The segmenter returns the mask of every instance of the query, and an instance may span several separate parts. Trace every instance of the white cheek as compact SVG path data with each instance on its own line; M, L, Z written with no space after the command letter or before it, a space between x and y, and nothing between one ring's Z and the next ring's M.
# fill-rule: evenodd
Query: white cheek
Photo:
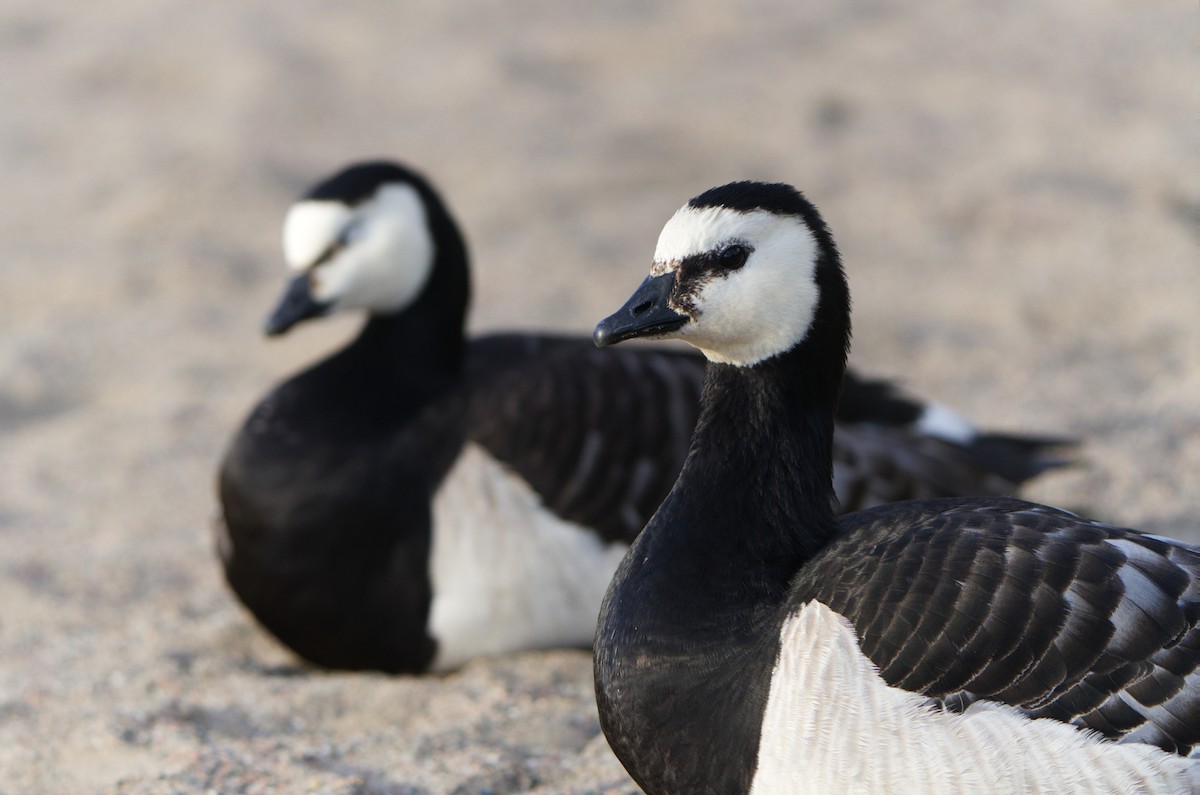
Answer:
M286 262L291 270L301 271L311 266L329 247L337 238L351 217L351 211L346 205L332 201L302 201L292 206L286 215L283 230L283 248Z
M411 304L425 287L433 268L435 251L423 204L415 190L408 186L396 185L383 187L373 199L363 205L357 213L362 230L356 241L331 260L314 270L313 298L332 305L335 310L362 309L379 313L397 311Z
M343 250L340 254L314 269L310 277L310 290L314 299L322 303L328 303L339 309L362 308L358 296L369 292L371 262L362 258L358 250Z
M747 366L788 350L806 337L820 296L814 279L819 247L811 231L801 218L760 211L741 212L721 207L696 208L685 205L665 224L656 247L654 272L667 272L691 256L714 252L733 241L747 245L753 250L746 264L735 272L710 278L693 300L696 310L691 321L674 334L701 349L710 360Z
M815 242L806 228L796 225L791 229L773 235L757 248L745 266L723 278L714 279L705 286L697 300L698 313L694 322L685 327L682 337L702 350L710 360L748 366L790 349L803 340L808 333L819 297L813 264L817 249Z

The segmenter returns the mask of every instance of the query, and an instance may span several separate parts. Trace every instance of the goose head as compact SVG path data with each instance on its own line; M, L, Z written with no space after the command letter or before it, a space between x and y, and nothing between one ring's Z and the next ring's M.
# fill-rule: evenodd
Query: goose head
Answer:
M815 207L790 185L738 181L704 192L679 209L662 229L649 275L621 309L597 324L593 340L601 347L634 338L679 338L699 348L710 361L749 367L823 336L844 355L849 333L848 295L835 243Z
M430 282L439 256L454 253L466 260L462 240L439 197L424 178L407 168L389 162L369 162L352 165L314 186L288 210L283 227L283 247L288 269L293 274L286 291L264 326L268 335L282 334L301 321L342 311L361 310L376 316L400 312L417 301Z

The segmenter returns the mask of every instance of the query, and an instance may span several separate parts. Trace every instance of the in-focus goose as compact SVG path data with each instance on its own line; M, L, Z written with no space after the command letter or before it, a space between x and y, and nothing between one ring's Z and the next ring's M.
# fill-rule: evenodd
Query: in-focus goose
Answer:
M1055 509L1008 498L959 498L902 502L837 517L830 506L834 417L850 335L848 290L834 241L815 208L789 185L742 182L711 189L680 208L661 232L650 275L622 309L596 326L598 346L636 337L683 338L710 359L690 454L673 489L625 557L603 601L595 644L595 677L602 727L617 756L647 793L950 792L1192 792L1200 783L1195 761L1185 758L1200 738L1200 548L1090 521Z
M265 328L276 335L307 319L345 310L365 311L369 317L358 336L338 352L280 384L263 399L234 438L220 469L219 490L224 519L220 548L228 582L260 622L300 656L323 666L412 672L452 668L478 655L535 647L590 645L601 596L624 550L662 500L681 467L697 412L704 360L693 352L642 350L597 351L588 339L510 333L463 340L469 288L466 248L457 226L429 182L409 169L387 162L355 164L318 184L288 211L283 246L294 278ZM837 444L839 489L843 505L853 507L909 496L1006 492L1051 463L1042 440L979 434L965 420L938 406L923 406L879 382L852 381Z

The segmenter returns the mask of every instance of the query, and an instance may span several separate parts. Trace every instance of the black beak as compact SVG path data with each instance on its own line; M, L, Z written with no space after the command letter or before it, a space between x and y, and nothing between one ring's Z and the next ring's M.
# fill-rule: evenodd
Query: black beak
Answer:
M675 272L670 272L662 275L648 277L621 309L603 320L597 325L593 334L594 343L600 348L633 338L663 335L680 328L689 320L688 316L681 314L670 308L668 301L675 283Z
M264 332L269 336L276 336L284 333L296 324L306 319L326 314L329 308L327 304L317 302L310 293L309 274L301 273L290 281L284 294L264 325Z

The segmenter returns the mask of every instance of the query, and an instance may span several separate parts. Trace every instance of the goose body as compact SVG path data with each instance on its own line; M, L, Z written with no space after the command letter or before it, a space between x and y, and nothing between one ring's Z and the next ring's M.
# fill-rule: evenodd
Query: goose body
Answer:
M637 349L598 352L588 338L516 333L463 338L469 285L465 242L442 200L422 176L395 164L376 162L351 166L316 185L288 211L283 247L294 277L266 327L271 335L333 312L362 311L368 316L359 334L343 348L270 390L235 435L221 464L219 547L226 578L236 595L266 628L304 659L324 666L406 672L451 669L478 655L529 648L590 645L601 597L621 556L670 488L684 460L699 404L705 360L692 352ZM908 398L881 381L849 381L836 451L839 492L844 507L860 507L908 496L1011 492L1020 482L1053 464L1046 440L980 433L954 412Z
M884 505L838 517L830 507L834 418L849 340L849 296L835 244L815 208L790 186L736 183L704 193L677 212L662 231L650 275L625 306L596 328L601 346L633 337L679 337L703 350L710 361L690 454L672 490L623 560L602 604L595 645L595 678L602 727L617 756L647 793L844 792L1068 792L1102 780L1099 791L1121 792L1128 781L1142 781L1149 792L1191 792L1198 783L1196 761L1185 758L1200 739L1200 548L1090 521L1065 512L1010 498L945 498Z

